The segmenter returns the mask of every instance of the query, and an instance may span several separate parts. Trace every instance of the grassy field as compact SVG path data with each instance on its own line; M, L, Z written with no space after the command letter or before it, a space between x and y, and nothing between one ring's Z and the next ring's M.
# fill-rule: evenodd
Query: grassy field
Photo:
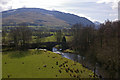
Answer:
M56 42L56 38L54 34L53 36L45 37L40 39L41 42ZM72 36L65 36L66 38L67 43L68 42L72 40ZM34 44L36 40L35 38L34 40L35 36L32 36L32 40L33 39L31 43L34 42Z
M21 51L15 51L3 52L2 62L3 78L9 78L7 77L12 78L70 78L74 77L83 78L90 78L90 76L93 77L93 73L92 71L87 69L83 67L82 66L82 65L78 63L73 61L66 58L62 58L61 55L59 55L55 53L53 53L49 51L45 51L30 49L32 50L24 51L25 52Z
M43 43L44 42L56 42L56 39L54 34L53 36L45 37L41 39Z

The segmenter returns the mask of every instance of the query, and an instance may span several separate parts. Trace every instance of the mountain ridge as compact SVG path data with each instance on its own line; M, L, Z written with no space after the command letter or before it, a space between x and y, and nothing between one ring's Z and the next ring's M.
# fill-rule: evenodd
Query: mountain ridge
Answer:
M29 25L40 26L69 26L73 25L77 23L79 23L83 25L94 25L94 23L86 18L84 17L80 17L76 15L68 13L66 13L58 11L54 11L38 8L19 8L17 9L16 9L5 11L2 12L3 24L3 26L14 25L24 22L28 23Z

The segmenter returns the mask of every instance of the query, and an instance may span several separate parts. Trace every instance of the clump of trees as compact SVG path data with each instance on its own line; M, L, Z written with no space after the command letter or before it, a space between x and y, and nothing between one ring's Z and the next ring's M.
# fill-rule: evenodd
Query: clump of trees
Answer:
M102 68L109 72L109 77L114 78L114 77L118 77L119 74L120 76L120 70L117 68L120 67L120 56L119 52L120 42L120 21L113 22L107 21L105 23L100 25L100 28L96 30L94 27L95 26L83 26L79 24L74 25L72 28L73 35L72 46L71 45L72 49L73 49L82 56L84 56L90 59L87 59L94 63L95 66L96 62L100 64Z
M85 27L80 24L75 24L72 28L73 35L72 46L75 51L78 51L78 53L81 52L85 52L87 49L88 51L88 49L90 46L94 41L95 34L94 33L94 28L91 26L87 26Z
M119 40L120 42L120 32L119 34L120 28L119 29L120 23L120 21L112 22L109 21L105 22L103 25L102 23L98 31L98 35L96 41L96 45L97 47L95 48L97 53L97 56L96 56L99 62L101 62L102 65L103 63L102 68L103 66L105 70L109 71L110 75L111 78L116 77L118 77L118 75L120 72L118 68L119 66L120 68L119 60L120 62L119 46L120 48Z
M18 26L10 29L11 30L7 32L5 28L5 30L3 30L3 35L5 38L6 34L8 39L9 39L7 46L9 43L10 47L12 45L16 50L20 49L18 50L23 50L27 48L28 44L31 39L32 35L32 32L30 28L26 26L28 25L26 23L22 23ZM4 40L3 43L5 43ZM5 39L4 37L3 39Z
M4 26L2 32L2 40L3 44L2 44L4 49L5 49L4 51L6 51L7 48L9 51L9 49L22 50L30 48L46 48L51 50L51 48L58 44L59 45L61 45L63 50L66 49L66 40L64 32L61 30L55 30L57 29L51 30L54 32L50 32L50 30L46 28L42 27L30 27L26 24L28 23L22 23L16 26ZM43 39L47 39L44 37L49 37L51 36L55 37L56 40L53 42L55 44L51 44L53 43L51 41L48 41L48 43L43 41L45 40Z

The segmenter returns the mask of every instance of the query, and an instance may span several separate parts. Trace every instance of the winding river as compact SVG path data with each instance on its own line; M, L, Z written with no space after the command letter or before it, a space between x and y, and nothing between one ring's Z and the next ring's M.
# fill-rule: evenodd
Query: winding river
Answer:
M79 62L81 64L85 67L91 70L94 72L94 69L95 69L95 72L100 78L103 78L105 74L105 71L100 68L100 66L98 65L98 63L96 63L96 66L93 66L91 63L89 63L89 60L86 61L86 58L81 56L79 54L73 54L73 53L63 53L63 52L58 51L56 48L53 47L52 51L55 53L60 54L63 57L73 60L73 61ZM96 68L96 69L95 68ZM103 74L104 73L104 74Z

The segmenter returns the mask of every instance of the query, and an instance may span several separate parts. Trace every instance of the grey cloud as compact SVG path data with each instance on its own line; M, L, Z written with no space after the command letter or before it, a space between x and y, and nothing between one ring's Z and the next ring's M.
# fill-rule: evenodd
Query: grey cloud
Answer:
M106 3L99 3L99 4L95 2L73 2L71 3L65 3L65 4L61 6L57 6L57 7L62 9L63 7L66 11L71 12L73 12L77 14L83 14L97 20L104 21L107 19L113 20L116 19L117 16L109 16L109 14L116 14L117 12L117 10L113 10L111 6L112 6L112 3L104 4Z
M4 11L3 10L3 9L0 5L0 12Z
M7 6L7 3L8 5L10 1L13 1L11 0L0 0L0 12L2 12L2 11L10 9L10 6Z
M7 10L11 10L12 8L12 6L9 6L5 8L1 6L0 7L0 12Z
M11 1L12 0L0 0L0 4L4 5Z
M120 2L119 0L118 7L118 18L120 21Z

